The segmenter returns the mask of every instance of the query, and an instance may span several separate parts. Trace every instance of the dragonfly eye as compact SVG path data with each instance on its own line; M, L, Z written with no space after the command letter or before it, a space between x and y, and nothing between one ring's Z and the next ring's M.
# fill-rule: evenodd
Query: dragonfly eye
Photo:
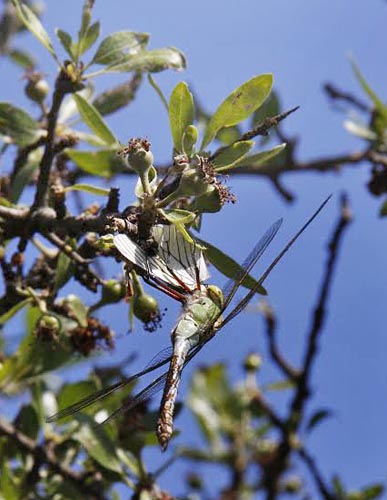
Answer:
M220 288L214 285L208 285L207 290L208 295L213 302L221 309L223 307L224 299L223 293Z

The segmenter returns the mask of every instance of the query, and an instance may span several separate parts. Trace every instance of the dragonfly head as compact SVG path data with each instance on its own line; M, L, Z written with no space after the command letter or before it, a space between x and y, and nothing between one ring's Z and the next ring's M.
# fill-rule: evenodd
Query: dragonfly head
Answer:
M214 285L208 285L207 288L207 293L210 299L214 302L216 306L220 309L223 307L224 302L224 298L222 290L218 287Z

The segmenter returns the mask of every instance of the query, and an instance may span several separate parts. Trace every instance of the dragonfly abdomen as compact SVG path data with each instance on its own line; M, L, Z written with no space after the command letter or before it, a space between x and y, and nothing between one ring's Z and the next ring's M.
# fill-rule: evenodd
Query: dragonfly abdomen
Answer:
M188 341L184 339L179 339L175 342L174 349L174 353L172 357L165 386L160 408L160 412L156 432L161 447L164 452L173 433L173 417L176 398L181 374L190 345Z

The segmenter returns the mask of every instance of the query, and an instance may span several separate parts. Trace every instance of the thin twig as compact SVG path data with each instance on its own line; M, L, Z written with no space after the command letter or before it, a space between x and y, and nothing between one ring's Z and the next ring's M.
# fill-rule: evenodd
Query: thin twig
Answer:
M242 135L236 140L227 146L223 146L219 148L209 157L209 161L213 161L217 156L232 145L242 141L252 140L251 139L257 136L267 136L270 129L276 126L283 120L292 113L296 111L299 107L298 106L285 112L270 117L266 117L264 120L251 130Z
M350 93L337 88L333 83L326 82L323 87L330 99L335 100L339 100L347 102L351 104L360 110L364 112L370 112L373 110L365 102L361 100L356 96Z
M297 452L300 457L304 462L308 468L310 473L314 480L322 497L326 500L337 500L337 497L332 493L327 485L326 485L321 473L318 469L316 463L314 459L304 447L300 447Z
M336 227L328 247L329 254L325 272L318 299L314 311L312 324L309 331L306 349L304 356L302 372L298 382L298 388L292 404L292 413L298 413L302 412L304 403L310 393L309 384L312 367L318 351L318 341L323 329L324 324L326 317L326 309L330 290L332 286L334 273L337 262L339 248L344 232L353 218L349 208L347 197L343 195L341 201L341 215Z
M277 329L277 323L276 318L272 309L269 304L265 301L261 301L260 306L260 311L264 317L266 326L265 331L268 341L269 345L269 349L270 355L272 359L285 376L291 380L296 381L299 376L299 372L295 368L291 366L285 358L280 354L278 345L277 344L277 337L276 333Z

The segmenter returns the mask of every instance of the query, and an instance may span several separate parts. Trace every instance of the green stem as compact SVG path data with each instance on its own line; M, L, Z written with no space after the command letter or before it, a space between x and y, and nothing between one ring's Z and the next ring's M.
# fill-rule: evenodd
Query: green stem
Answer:
M180 197L181 197L181 193L179 187L178 189L174 191L164 198L156 203L155 206L157 209L164 208L174 201Z
M133 269L130 273L130 276L132 280L133 286L134 295L136 296L140 296L145 294L144 289L142 284L137 274Z
M149 169L146 170L146 171L139 174L139 175L142 185L144 193L151 195L151 189L149 181Z

